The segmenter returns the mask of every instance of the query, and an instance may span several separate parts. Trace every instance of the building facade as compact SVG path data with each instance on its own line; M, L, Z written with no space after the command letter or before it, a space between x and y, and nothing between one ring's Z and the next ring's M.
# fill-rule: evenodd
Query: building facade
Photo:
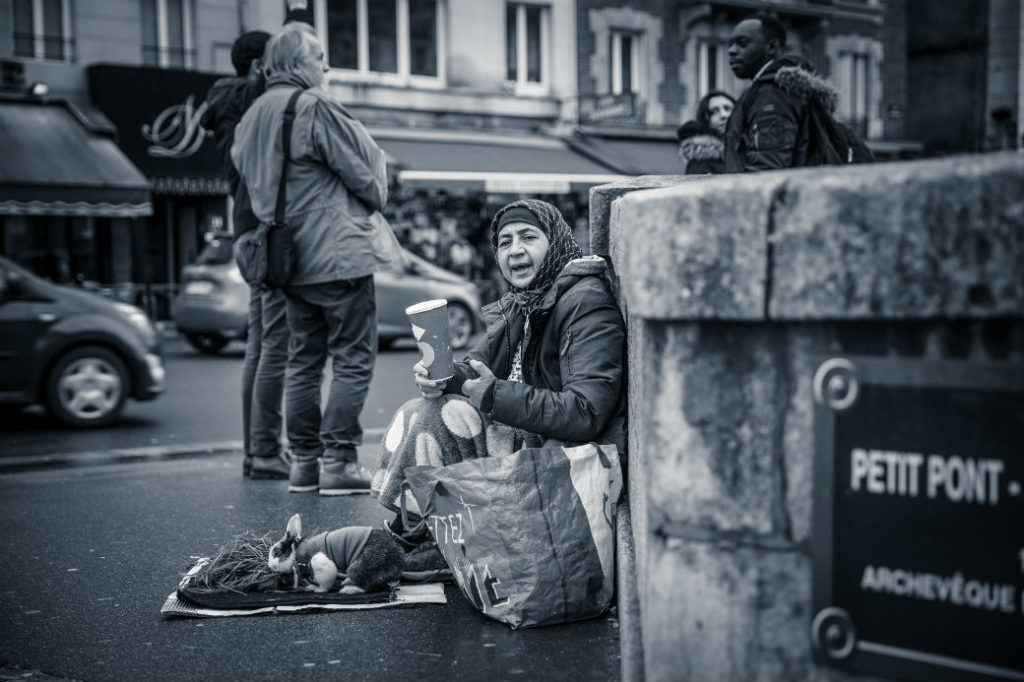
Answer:
M197 0L0 0L0 93L20 106L60 107L72 112L89 132L115 140L123 162L135 167L148 184L147 210L128 216L107 214L102 206L92 206L82 216L54 213L57 202L28 211L0 211L0 252L50 276L106 291L112 296L142 305L155 317L166 317L180 268L198 255L205 232L225 225L226 189L212 143L196 125L206 90L217 78L230 72L230 46L239 31L238 3ZM60 164L60 150L49 149L44 140L35 151L41 156L53 156ZM92 177L81 177L81 184L97 183L103 172L93 169ZM44 264L60 263L59 273Z
M714 88L738 96L745 86L728 68L727 40L734 23L759 9L774 13L788 29L788 50L802 55L840 91L838 116L853 125L884 159L913 149L939 153L1019 146L1024 83L1021 45L1024 41L1021 0L609 0L308 0L305 14L326 47L329 90L361 119L389 155L396 183L386 213L402 239L427 258L443 260L443 235L460 234L475 244L484 267L489 253L484 237L489 216L503 203L522 195L540 196L558 204L585 244L588 188L627 175L680 173L674 131L693 116L699 98ZM45 184L45 168L32 178L19 176L24 165L11 156L0 161L0 184L13 200L0 193L0 252L62 279L93 283L138 301L140 293L153 315L164 316L182 267L196 258L207 232L230 228L230 211L213 142L198 125L209 85L231 72L230 49L235 37L248 30L276 31L283 23L286 3L239 0L0 0L0 109L7 125L26 118L29 104L55 121L70 116L81 128L72 135L84 149L116 141L118 172L103 182L121 182L116 200L83 200L100 176L83 171L50 188L77 186L73 200L16 202L24 183ZM60 166L60 151L43 139L38 157ZM138 189L140 173L149 192L126 203L118 198ZM56 177L74 170L49 168Z
M386 212L401 237L423 254L438 260L442 233L460 234L482 247L489 217L500 204L525 194L545 197L561 206L569 220L584 230L588 187L621 177L615 171L573 151L563 138L573 129L576 113L575 1L569 0L523 3L498 0L309 0L304 17L320 35L330 67L327 88L361 119L389 155L397 182ZM232 74L229 48L236 37L247 30L277 31L283 23L286 3L237 0L0 0L0 57L4 76L3 89L12 97L64 105L116 141L121 153L149 180L149 210L99 240L76 237L80 229L68 238L56 236L52 216L0 215L1 253L29 262L27 251L37 251L40 263L59 251L61 260L70 260L71 279L144 296L151 314L165 316L182 267L196 257L208 232L231 227L225 186L211 140L198 125L207 89L219 77ZM88 253L76 244L95 244Z
M948 0L903 0L886 3L883 33L887 56L884 72L884 90L883 115L886 138L918 140L926 154L941 154L1022 148L1020 116L1024 103L1024 4L1019 0L973 0L967 3Z
M733 27L741 19L761 10L777 15L787 29L787 51L805 56L818 73L830 79L840 93L838 117L851 124L864 137L875 142L883 137L882 100L882 67L885 58L881 29L884 6L882 0L839 0L822 3L810 0L630 0L578 0L577 5L578 74L580 103L578 126L581 146L626 173L680 173L683 167L674 153L675 130L694 116L698 100L711 90L722 90L737 98L747 84L736 78L728 67L727 42Z

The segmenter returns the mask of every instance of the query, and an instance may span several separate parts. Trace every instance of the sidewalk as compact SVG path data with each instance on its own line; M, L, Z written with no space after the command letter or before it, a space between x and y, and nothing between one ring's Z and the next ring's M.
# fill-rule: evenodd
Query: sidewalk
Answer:
M51 468L61 468L142 462L148 462L226 454L237 451L239 462L242 457L243 440L238 440L152 446L91 451L76 451L52 454L17 456L0 458L0 474ZM364 430L364 444L358 448L359 460L364 463L375 456L376 451L385 428L372 428Z

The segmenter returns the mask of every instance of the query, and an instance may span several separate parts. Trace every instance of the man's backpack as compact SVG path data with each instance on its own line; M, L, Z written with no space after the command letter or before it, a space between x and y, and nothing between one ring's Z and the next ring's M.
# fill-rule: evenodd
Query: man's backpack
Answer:
M799 166L840 165L851 163L868 163L874 160L872 152L860 137L846 124L835 119L820 102L812 99L808 104L798 137L798 148L806 148L805 157L802 163L794 164Z

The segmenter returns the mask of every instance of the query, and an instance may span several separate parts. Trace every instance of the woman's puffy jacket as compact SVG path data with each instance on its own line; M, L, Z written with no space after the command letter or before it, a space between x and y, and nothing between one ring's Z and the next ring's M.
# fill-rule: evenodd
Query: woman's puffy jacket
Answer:
M525 316L509 295L481 309L488 326L486 334L463 362L456 363L456 373L445 392L460 393L464 381L475 376L467 361L475 358L488 366L497 378L482 401L481 409L495 420L542 436L567 441L615 444L621 453L625 452L625 325L605 274L607 264L597 256L576 259L567 264L538 308L530 317L530 339L522 359L523 383L507 381L517 347L523 335Z

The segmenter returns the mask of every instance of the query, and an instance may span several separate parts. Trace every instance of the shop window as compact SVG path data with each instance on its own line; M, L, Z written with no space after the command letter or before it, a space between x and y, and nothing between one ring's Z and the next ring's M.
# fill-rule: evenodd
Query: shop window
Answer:
M698 89L697 95L698 99L713 90L726 89L727 52L724 45L716 42L700 42L698 48L698 75L697 79Z
M319 3L316 8L317 26L326 50L328 63L332 68L341 70L340 76L370 77L394 82L436 85L443 81L442 69L444 58L442 0L334 0L329 3Z
M838 61L838 70L836 81L840 93L839 112L840 117L847 121L862 136L866 136L867 130L869 91L869 74L870 58L868 54L856 52L841 52Z
M610 76L611 94L616 95L639 93L639 46L641 38L638 34L630 32L615 31L611 32L611 72Z
M12 35L15 56L58 61L73 61L72 51L73 41L71 25L71 0L13 0Z
M141 0L142 38L142 55L144 64L169 68L193 68L195 53L193 40L192 13L192 0Z
M529 94L536 93L543 93L546 88L549 57L547 53L549 42L549 9L544 6L509 3L506 7L506 80L516 91Z

